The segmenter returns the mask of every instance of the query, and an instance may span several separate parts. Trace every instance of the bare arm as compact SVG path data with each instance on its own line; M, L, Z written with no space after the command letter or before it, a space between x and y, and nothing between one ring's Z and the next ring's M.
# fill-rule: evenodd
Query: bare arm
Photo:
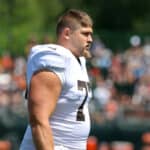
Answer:
M29 100L28 105L30 122L31 126L33 139L35 144L36 150L53 150L54 148L53 141L53 137L51 129L49 122L49 118L50 118L52 114L55 109L57 101L61 91L61 83L57 75L52 72L43 71L34 75L31 80L29 96Z

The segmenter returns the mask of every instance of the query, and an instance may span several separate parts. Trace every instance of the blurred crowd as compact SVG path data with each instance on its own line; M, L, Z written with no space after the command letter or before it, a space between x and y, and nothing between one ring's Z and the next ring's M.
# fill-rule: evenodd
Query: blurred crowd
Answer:
M144 132L140 136L139 141L134 141L137 143L139 142L141 147L139 150L150 150L150 134L146 138L146 140L149 139L146 145L145 142L145 138L143 141L141 137L150 130L150 43L146 42L142 46L141 41L139 36L133 36L130 40L131 46L127 49L123 50L119 50L114 53L114 51L107 47L98 39L95 40L93 45L91 51L94 57L88 62L88 70L92 83L93 98L91 101L89 106L91 114L92 121L99 126L104 123L106 128L110 125L114 126L113 130L117 129L115 127L120 130L124 127L131 128L136 131L140 130L140 126L142 127ZM137 149L131 141L126 140L127 141L115 142L110 144L106 143L109 141L101 141L99 149L102 150L137 150ZM132 139L135 140L136 135L135 133L135 137L130 135L130 140ZM120 132L120 138L126 132ZM101 137L102 133L96 134ZM144 130L144 126L147 128L147 130Z
M104 46L99 40L95 40L93 47L91 50L94 57L89 61L89 69L88 69L90 77L92 81L93 99L92 103L91 108L92 113L98 112L98 116L94 114L93 116L95 120L100 122L104 119L112 120L120 117L124 117L142 119L149 119L150 113L150 43L143 44L142 46L140 42L136 42L136 38L134 42L135 43L131 43L131 47L123 51L119 51L115 53L110 49Z
M141 139L144 144L140 147L136 148L134 144L132 142L128 141L119 141L105 142L107 141L103 142L99 142L96 137L92 136L91 135L88 139L87 146L87 150L150 150L150 143L149 145L150 139L150 132L148 133L143 134L143 135L142 139ZM146 137L147 140L143 139ZM145 136L149 136L148 138Z
M26 86L25 76L26 68L26 60L25 58L20 56L15 58L11 57L10 53L6 53L1 57L0 58L0 141L0 149L3 150L10 150L10 146L12 150L17 150L18 148L18 144L20 141L22 137L21 136L25 127L27 119L27 114L24 97L24 93Z
M125 50L119 50L114 53L114 51L104 45L99 39L95 39L91 49L91 52L93 56L90 60L87 61L88 71L91 82L91 88L93 93L93 97L91 101L89 106L90 110L91 118L93 122L99 125L106 121L115 121L119 120L134 121L140 120L143 121L150 122L150 43L146 43L143 45L135 38L131 43L131 47ZM21 121L20 123L27 119L26 101L24 97L26 86L25 76L26 70L26 65L27 57L19 56L14 58L10 54L6 52L0 58L0 124L3 124L3 127L14 127L17 121ZM111 144L111 150L134 150L132 143L115 142ZM37 43L35 38L29 40L25 50L27 55L30 48ZM110 145L107 144L107 142L101 142L98 150L110 150ZM113 148L121 145L127 145L131 148L122 149ZM3 134L1 138L4 139L9 139L10 135ZM43 43L47 43L51 40L46 36L43 41ZM11 141L19 142L20 139L14 139L14 134L13 132ZM146 146L141 150L150 150L147 143ZM16 115L18 117L11 117ZM94 149L88 149L91 150L96 150Z

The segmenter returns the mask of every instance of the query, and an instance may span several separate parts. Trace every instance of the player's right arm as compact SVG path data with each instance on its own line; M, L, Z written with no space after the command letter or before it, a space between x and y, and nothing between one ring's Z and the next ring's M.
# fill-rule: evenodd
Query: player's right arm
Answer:
M58 51L53 48L49 47L45 47L41 46L43 47L36 47L32 49L30 56L28 60L27 70L27 74L28 96L28 101L29 119L31 127L33 139L36 149L37 150L52 150L54 149L53 136L49 120L50 120L52 114L55 110L56 105L59 98L64 80L64 76L65 62L64 57L61 56Z
M56 106L57 101L61 91L61 84L60 80L56 74L52 72L46 71L42 71L38 73L34 74L31 80L29 96L28 105L30 122L32 133L33 139L36 149L37 150L53 150L54 148L52 130L51 132L51 127L49 123L49 119L54 111Z

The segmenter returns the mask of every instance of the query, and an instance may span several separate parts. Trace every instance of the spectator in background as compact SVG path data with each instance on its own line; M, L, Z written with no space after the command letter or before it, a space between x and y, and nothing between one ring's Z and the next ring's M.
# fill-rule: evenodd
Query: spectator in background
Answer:
M142 150L150 150L150 144L148 145L143 145L141 149Z
M97 138L93 136L89 136L88 140L87 141L87 149L85 150L97 150L98 146L98 142Z
M134 150L134 146L131 142L121 141L116 141L112 142L111 146L112 150Z
M99 145L99 146L98 150L111 150L111 147L109 143L105 142L101 142Z
M94 90L93 91L93 96L95 100L97 103L97 105L99 109L103 109L110 99L111 97L111 86L107 83L108 82L104 80L102 76L101 78L99 74L99 78L97 78L96 82L96 86Z
M2 72L11 72L13 70L14 64L13 59L10 54L6 52L6 53L2 55L1 62L1 63L3 70Z

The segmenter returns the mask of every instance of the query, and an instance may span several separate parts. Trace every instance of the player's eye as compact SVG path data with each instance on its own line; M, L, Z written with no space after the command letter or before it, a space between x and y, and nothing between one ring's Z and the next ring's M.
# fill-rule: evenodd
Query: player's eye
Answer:
M89 37L87 36L91 36L91 33L87 32L82 33L83 35Z

